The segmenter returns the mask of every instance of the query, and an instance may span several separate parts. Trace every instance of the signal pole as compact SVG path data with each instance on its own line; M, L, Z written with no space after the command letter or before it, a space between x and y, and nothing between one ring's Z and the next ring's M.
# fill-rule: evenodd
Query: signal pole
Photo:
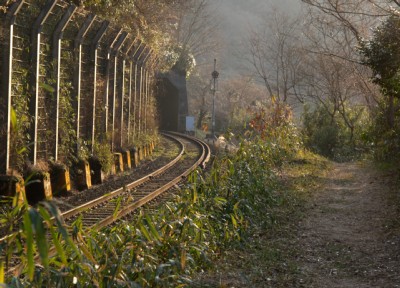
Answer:
M212 76L212 80L213 82L211 86L211 90L213 94L212 105L212 138L214 142L215 136L215 96L217 89L217 82L219 75L219 74L216 70L216 59L214 59L214 70L211 75Z

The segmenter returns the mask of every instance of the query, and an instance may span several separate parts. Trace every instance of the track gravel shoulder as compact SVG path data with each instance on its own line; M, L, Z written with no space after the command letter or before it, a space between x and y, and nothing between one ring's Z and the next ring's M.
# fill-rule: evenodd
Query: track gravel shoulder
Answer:
M378 171L368 164L354 163L345 163L343 164L335 164L331 172L326 179L325 189L320 190L314 197L308 214L300 225L299 230L299 258L300 273L307 279L305 287L400 287L400 240L398 206L399 188L394 173L382 172Z

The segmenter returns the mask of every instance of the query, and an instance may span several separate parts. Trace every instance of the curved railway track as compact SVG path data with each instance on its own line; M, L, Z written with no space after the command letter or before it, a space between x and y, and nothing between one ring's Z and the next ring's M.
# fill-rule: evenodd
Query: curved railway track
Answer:
M91 201L68 211L62 214L67 224L72 223L78 217L82 217L82 222L84 227L100 229L113 223L119 219L128 215L138 208L145 205L176 185L198 167L204 167L209 160L210 156L210 150L208 145L194 138L178 134L169 133L164 135L179 143L181 148L179 154L169 163L157 170L141 178Z
M163 136L169 138L178 144L180 148L178 155L165 165L153 172L143 177L81 205L61 214L67 226L74 222L79 216L82 219L83 229L99 229L111 225L120 219L125 218L147 204L154 201L184 180L192 172L199 167L204 167L211 157L210 149L207 144L195 138L185 135L174 133L163 133ZM10 273L17 270L21 271L18 262L11 261L15 264L7 271ZM0 239L0 243L7 241L8 235ZM56 252L50 251L50 255Z

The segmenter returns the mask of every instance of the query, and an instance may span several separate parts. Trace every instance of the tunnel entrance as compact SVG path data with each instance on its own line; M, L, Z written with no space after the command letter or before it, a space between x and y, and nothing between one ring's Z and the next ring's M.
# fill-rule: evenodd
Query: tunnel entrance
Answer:
M179 90L166 78L164 77L159 80L158 87L157 99L159 116L159 126L160 130L171 131L178 131L179 99Z
M175 71L173 68L172 70L159 76L157 97L159 117L160 121L159 126L161 131L162 130L184 132L186 128L185 121L188 114L188 105L186 81L186 72Z

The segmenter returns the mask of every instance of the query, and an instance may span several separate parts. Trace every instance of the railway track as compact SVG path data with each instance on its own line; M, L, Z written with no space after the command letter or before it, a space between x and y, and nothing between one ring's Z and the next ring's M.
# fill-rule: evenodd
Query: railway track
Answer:
M192 137L174 133L164 133L163 136L170 139L180 146L180 150L177 156L164 166L145 176L110 192L61 214L67 226L71 225L79 216L81 218L83 229L100 229L112 225L121 219L127 217L139 208L156 201L163 201L158 199L166 199L165 194L169 190L185 180L186 177L198 167L204 167L210 158L210 150L207 144ZM18 260L8 272L21 271ZM8 236L1 238L0 243L7 241ZM56 250L51 250L50 255L54 254Z
M178 155L169 163L157 170L143 177L128 184L80 206L70 210L62 214L67 224L71 223L81 216L83 227L100 229L113 223L119 219L128 215L140 207L155 199L168 190L175 186L199 166L204 167L210 156L210 151L208 146L197 139L177 134L163 134L167 137L169 137L178 143L181 149Z

